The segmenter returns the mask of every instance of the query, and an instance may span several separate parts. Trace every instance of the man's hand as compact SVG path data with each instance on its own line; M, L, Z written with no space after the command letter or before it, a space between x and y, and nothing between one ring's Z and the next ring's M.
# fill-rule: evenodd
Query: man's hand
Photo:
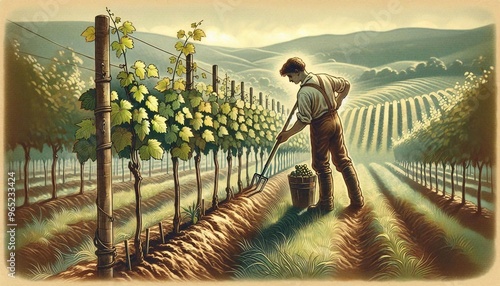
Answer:
M280 143L286 142L288 139L294 135L299 132L307 126L307 124L303 123L299 120L297 120L294 124L289 130L285 130L281 132L280 133L277 137L276 140Z
M279 134L278 135L276 139L278 142L279 143L283 143L287 141L291 136L288 131L283 131Z

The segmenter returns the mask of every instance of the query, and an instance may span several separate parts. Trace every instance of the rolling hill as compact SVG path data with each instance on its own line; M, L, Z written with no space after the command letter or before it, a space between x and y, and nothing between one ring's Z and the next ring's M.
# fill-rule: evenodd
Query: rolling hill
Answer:
M219 65L221 78L226 72L233 80L248 82L247 86L253 86L255 90L264 92L283 102L287 102L290 93L295 91L296 87L289 84L279 76L278 69L288 56L297 53L310 55L311 63L307 63L311 71L320 72L328 72L346 77L355 84L360 75L371 68L381 69L385 67L401 70L426 61L431 57L437 57L448 65L458 59L465 63L469 63L480 56L485 56L487 63L494 63L495 48L494 25L468 30L440 30L413 28L407 28L383 32L361 32L345 35L324 35L300 38L277 44L258 48L233 48L203 45L203 41L196 44L195 60L202 69L211 72L211 65L215 64ZM80 33L93 22L21 22L20 24L64 46L70 47L81 53L92 56L94 52L93 44L85 43ZM6 32L6 43L16 38L21 44L21 50L44 57L51 57L61 48L8 22ZM160 69L160 76L166 76L165 70L171 55L136 40L134 50L128 54L128 62L132 63L139 58L148 63L155 63ZM173 47L177 38L142 32L135 32L134 37L177 55ZM83 66L93 69L93 61L84 58ZM122 62L112 55L112 63L117 65ZM455 83L450 81L450 87Z

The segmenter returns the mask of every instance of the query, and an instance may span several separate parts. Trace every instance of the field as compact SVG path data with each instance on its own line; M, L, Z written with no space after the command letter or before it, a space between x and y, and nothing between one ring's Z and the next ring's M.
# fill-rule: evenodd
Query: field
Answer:
M118 253L115 277L119 279L178 280L260 279L383 280L411 280L462 279L476 277L488 272L493 263L494 235L493 210L486 210L478 217L474 204L468 202L462 207L458 197L453 201L406 177L402 168L392 163L359 163L357 167L366 202L366 206L357 212L346 208L349 202L340 173L335 175L335 210L325 215L314 214L292 207L286 176L290 169L275 175L270 180L264 192L250 198L240 197L221 205L220 209L207 215L197 224L189 227L180 234L162 243L156 221L162 219L165 230L170 232L172 190L168 175L158 175L145 179L143 206L148 209L144 214L145 228L151 228L151 239L144 263L127 271L123 241L131 237L134 222L131 216L133 204L127 190L117 183L115 189L115 241ZM92 241L95 224L95 206L92 202L93 190L83 195L61 198L54 203L38 204L20 210L19 215L24 218L19 230L23 238L19 240L19 255L30 258L23 261L23 277L33 279L65 279L72 280L89 279L95 276L95 258ZM186 190L194 189L194 177L186 172L181 181ZM186 203L194 200L187 191L181 200ZM209 191L211 182L205 182ZM209 178L210 170L203 176Z

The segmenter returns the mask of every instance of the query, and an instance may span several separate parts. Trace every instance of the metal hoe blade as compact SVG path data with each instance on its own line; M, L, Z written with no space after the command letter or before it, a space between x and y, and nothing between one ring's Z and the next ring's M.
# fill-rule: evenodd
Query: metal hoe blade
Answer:
M250 185L250 188L246 190L245 195L245 196L250 197L254 195L263 191L268 180L268 178L261 174L259 174L255 173L252 179L252 181Z

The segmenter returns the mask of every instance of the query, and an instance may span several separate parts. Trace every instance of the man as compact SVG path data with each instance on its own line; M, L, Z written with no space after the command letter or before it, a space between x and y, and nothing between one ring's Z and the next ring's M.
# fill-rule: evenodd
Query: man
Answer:
M309 206L310 211L330 212L334 207L333 196L333 178L329 160L330 154L337 171L342 173L349 195L351 208L361 208L364 203L356 172L347 151L344 141L341 121L337 113L342 101L347 95L350 89L350 83L345 79L324 74L318 74L308 73L305 68L305 63L299 58L295 57L287 60L280 71L281 76L287 76L290 82L301 85L297 95L297 120L291 128L280 133L276 139L280 142L284 142L310 124L311 149L312 153L312 167L318 175L319 191L319 200L316 205Z

